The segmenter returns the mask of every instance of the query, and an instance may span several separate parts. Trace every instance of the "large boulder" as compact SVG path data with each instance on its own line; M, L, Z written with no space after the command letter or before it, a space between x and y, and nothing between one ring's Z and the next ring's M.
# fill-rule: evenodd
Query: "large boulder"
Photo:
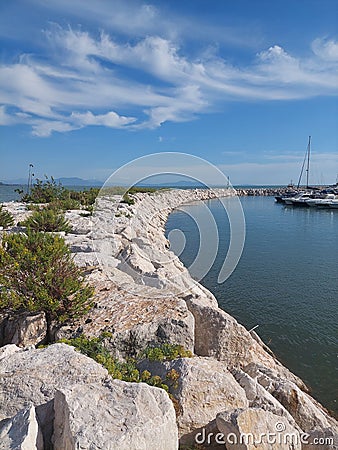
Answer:
M217 426L223 437L227 450L301 450L301 437L298 431L283 417L277 416L270 412L257 408L249 408L245 409L237 409L233 411L225 411L219 414L216 419Z
M301 389L297 385L291 377L282 378L279 373L275 370L264 366L251 363L244 370L252 378L256 379L258 383L266 389L292 416L298 425L303 431L308 432L315 430L324 430L331 427L337 432L338 428L337 421L313 398Z
M159 443L166 449L176 449L178 440L174 408L165 391L142 384L128 383L110 379L107 370L93 360L78 352L74 348L64 344L55 344L46 348L22 350L13 345L4 347L0 353L1 362L0 367L0 419L8 419L33 404L43 436L45 449L51 449L51 437L54 432L54 449L76 449L81 443L86 448L97 449L101 448L110 449L156 449ZM4 435L11 436L7 420ZM32 446L29 450L36 448Z
M83 384L104 381L108 375L107 370L93 360L76 351L73 347L62 344L55 344L43 349L20 350L11 346L6 346L2 350L6 356L1 359L0 370L0 420L11 417L32 403L35 407L39 422L42 428L46 449L48 449L52 431L54 418L53 401L56 390L78 383Z
M167 394L161 389L155 388L142 383L127 383L117 380L107 382L103 385L99 384L77 385L56 392L54 404L55 414L55 422L53 440L54 448L66 450L84 449L127 450L174 450L178 448L178 439L174 408Z
M261 409L269 411L278 416L284 416L288 421L291 425L300 430L291 414L287 410L280 402L267 391L264 387L259 384L256 378L252 378L246 373L240 370L233 370L232 372L236 380L239 384L244 390L249 403L249 407L261 408Z
M33 405L32 405L20 411L13 417L0 421L0 450L44 450L43 437L37 421L35 409Z
M194 439L200 428L205 427L216 418L217 414L225 409L235 409L249 406L246 397L245 392L236 381L223 363L211 358L197 357L191 358L181 358L171 361L162 362L145 360L140 363L140 370L148 369L153 375L157 375L169 383L169 392L174 396L178 403L179 409L177 420L179 429L180 441L184 444L193 443Z
M42 349L33 349L18 351L1 360L0 371L0 419L11 417L32 402L36 406L43 404L54 398L55 391L73 384L82 383L102 382L108 375L107 370L92 359L78 352L74 348L64 344L55 344Z

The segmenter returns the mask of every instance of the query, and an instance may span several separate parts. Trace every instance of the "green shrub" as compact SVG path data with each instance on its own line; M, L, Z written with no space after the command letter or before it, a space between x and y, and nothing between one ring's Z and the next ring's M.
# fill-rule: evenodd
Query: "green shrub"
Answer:
M148 347L144 352L145 357L152 361L167 361L172 360L178 358L187 357L191 357L194 355L188 350L184 349L184 347L180 345L170 344L164 344L158 347Z
M56 183L53 177L49 179L46 175L44 181L37 178L35 183L32 187L29 193L22 196L22 201L26 202L39 203L48 203L56 199L61 199L65 194L65 189L60 183Z
M57 235L38 232L28 229L26 234L5 234L0 245L0 310L19 311L45 311L49 327L52 320L63 322L68 319L79 317L87 312L92 306L91 298L94 291L84 280L81 271L74 263L69 249L64 240Z
M125 193L122 198L121 203L125 203L129 205L133 205L135 204L135 200L131 197L130 197L128 193Z
M104 344L104 339L112 335L104 333L99 337L87 337L84 335L70 339L64 339L59 341L75 347L82 353L90 357L105 367L113 378L119 379L130 382L144 382L152 386L160 387L167 392L169 391L169 386L176 388L180 376L178 372L173 369L168 372L165 381L157 375L152 375L147 369L140 373L137 367L138 361L143 358L143 353L137 358L130 358L125 362L121 362L112 356ZM177 345L165 344L159 348L164 348L166 353L176 357L180 354L188 355L192 356L191 352L187 351L182 347ZM173 402L176 410L177 405L177 401L170 393L169 395ZM147 353L156 348L146 349Z
M77 200L70 198L64 198L62 199L56 199L51 201L47 206L49 209L53 209L59 211L65 211L75 209L81 209L81 205Z
M64 218L63 214L61 214L57 211L49 208L45 208L40 211L35 211L31 216L20 224L30 229L35 231L54 232L60 232L62 231L67 232L71 232L71 227L68 221Z
M93 359L104 366L108 371L108 372L113 378L131 382L137 382L141 381L140 374L136 366L136 360L131 359L126 362L120 362L111 355L109 351L105 347L103 343L106 336L103 334L99 337L87 337L83 335L69 340L65 339L59 341L75 347L82 353Z
M3 209L3 205L0 205L0 227L7 228L13 225L14 223L14 219L11 213Z
M90 188L89 190L81 191L81 196L80 201L82 205L89 207L93 205L94 205L96 199L99 194L100 190L99 188Z

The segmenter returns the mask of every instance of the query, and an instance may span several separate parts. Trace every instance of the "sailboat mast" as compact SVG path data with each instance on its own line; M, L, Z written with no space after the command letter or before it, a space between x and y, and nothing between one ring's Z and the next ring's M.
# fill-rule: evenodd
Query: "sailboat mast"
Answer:
M309 185L309 177L310 161L311 143L311 136L309 136L308 146L307 153L307 170L306 168L307 175L307 179L306 186L308 189Z

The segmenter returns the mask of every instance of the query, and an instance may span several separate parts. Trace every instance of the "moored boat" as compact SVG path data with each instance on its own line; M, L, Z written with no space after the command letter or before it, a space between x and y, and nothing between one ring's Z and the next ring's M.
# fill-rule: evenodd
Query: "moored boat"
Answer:
M333 200L332 200L328 203L328 207L334 209L338 209L338 198Z
M286 205L293 206L308 206L307 201L313 198L313 194L311 190L310 192L302 192L293 197L284 197L283 200Z
M328 194L324 194L320 197L311 198L306 201L307 205L311 207L324 207L328 205L329 205L332 200L338 199L338 196L332 193L326 193Z

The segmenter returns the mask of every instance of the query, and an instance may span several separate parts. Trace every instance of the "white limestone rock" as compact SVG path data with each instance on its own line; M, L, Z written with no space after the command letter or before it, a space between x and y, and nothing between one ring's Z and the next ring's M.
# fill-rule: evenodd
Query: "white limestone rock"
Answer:
M107 370L90 358L78 352L74 348L64 344L55 344L42 349L30 349L26 351L17 351L2 359L0 366L0 419L11 417L32 402L36 407L53 399L56 390L78 383L102 382L108 375Z
M44 450L43 437L37 421L35 409L33 405L31 405L20 411L12 418L2 420L0 423L0 450Z
M3 359L10 357L14 353L22 351L19 347L14 344L8 344L0 348L0 361Z
M160 362L145 360L139 365L141 370L149 370L153 375L157 375L168 382L170 392L178 401L180 410L177 419L181 444L192 444L194 441L194 437L200 428L205 427L216 418L217 414L225 409L246 408L249 404L244 391L231 374L223 363L212 358L202 357L194 357L190 358L180 358L172 361Z
M234 377L239 384L244 390L249 403L249 407L261 408L261 409L269 411L278 416L283 416L287 419L290 424L300 431L300 429L292 416L282 405L282 404L258 383L257 379L251 377L243 371L239 370L233 370Z
M337 421L332 417L328 413L317 401L297 386L292 377L281 377L279 373L272 369L260 365L250 364L244 369L252 378L256 378L258 383L264 387L272 396L276 398L281 405L290 413L298 425L303 431L308 432L332 427L338 433L338 428Z
M223 434L227 450L254 450L258 449L263 450L301 450L301 442L299 432L283 417L277 416L270 412L257 408L248 408L246 409L237 409L233 411L225 411L217 415L216 421L219 431Z
M176 450L178 446L178 438L174 407L165 391L142 383L127 383L117 380L107 381L104 385L96 384L76 385L56 392L54 404L55 414L55 422L53 440L54 448L66 450L84 449L127 450Z

